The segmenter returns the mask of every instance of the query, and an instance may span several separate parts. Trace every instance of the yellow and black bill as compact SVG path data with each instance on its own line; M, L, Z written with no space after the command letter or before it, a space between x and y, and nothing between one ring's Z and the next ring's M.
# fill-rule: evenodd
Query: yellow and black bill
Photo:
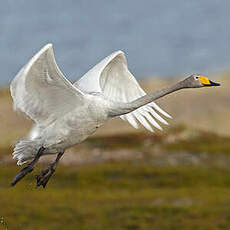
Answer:
M205 86L220 86L220 83L217 83L210 80L206 77L204 76L200 76L199 79L201 83Z

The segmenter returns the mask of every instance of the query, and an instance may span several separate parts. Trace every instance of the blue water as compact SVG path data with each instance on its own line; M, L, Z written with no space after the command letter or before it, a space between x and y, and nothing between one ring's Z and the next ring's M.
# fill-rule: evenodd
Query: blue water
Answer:
M26 0L10 0L1 2L0 7L0 85L6 85L10 82L22 65L26 63L30 57L48 42L53 42L56 57L58 64L64 73L72 80L77 79L91 67L113 51L120 49L126 52L130 68L134 75L140 78L150 75L168 76L185 75L193 72L198 73L208 74L228 69L230 65L230 0L224 0L135 0L90 0L66 0L32 1Z

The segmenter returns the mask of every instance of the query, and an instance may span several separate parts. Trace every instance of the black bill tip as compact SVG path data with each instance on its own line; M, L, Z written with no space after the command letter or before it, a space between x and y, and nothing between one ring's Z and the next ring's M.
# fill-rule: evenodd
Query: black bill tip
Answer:
M222 84L214 82L210 80L209 79L210 84L205 84L203 85L209 87L212 86L220 86Z
M221 84L220 83L216 83L210 80L210 84L211 82L210 86L220 86Z

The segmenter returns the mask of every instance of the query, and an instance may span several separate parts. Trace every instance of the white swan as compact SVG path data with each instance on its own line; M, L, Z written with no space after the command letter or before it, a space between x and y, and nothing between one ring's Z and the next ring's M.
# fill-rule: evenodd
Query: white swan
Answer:
M68 81L61 72L55 62L52 45L48 44L41 49L19 72L10 85L11 94L14 102L14 108L23 112L35 121L35 125L28 137L18 142L14 148L13 157L17 159L19 165L32 160L28 165L17 174L11 185L14 185L28 173L32 171L35 164L42 155L47 154L58 154L56 160L48 168L44 170L37 177L37 186L41 186L45 187L49 179L55 170L58 162L66 149L83 141L94 132L99 127L111 118L119 116L123 119L128 121L133 127L138 128L137 119L148 131L153 131L151 125L159 129L162 129L156 120L164 124L168 124L157 112L167 117L171 117L159 107L153 101L167 94L183 88L194 88L206 86L214 86L220 84L209 81L206 77L198 75L193 75L174 85L147 95L129 71L124 53L120 51L115 52L103 60L83 76L80 80L73 84Z

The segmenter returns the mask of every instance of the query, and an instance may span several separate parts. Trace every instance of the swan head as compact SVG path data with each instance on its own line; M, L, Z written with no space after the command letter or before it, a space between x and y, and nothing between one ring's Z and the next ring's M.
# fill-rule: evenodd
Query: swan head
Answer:
M216 83L210 80L206 77L198 74L194 74L190 76L189 77L182 81L184 87L187 88L196 88L205 87L216 86L220 86L220 84L218 83Z

